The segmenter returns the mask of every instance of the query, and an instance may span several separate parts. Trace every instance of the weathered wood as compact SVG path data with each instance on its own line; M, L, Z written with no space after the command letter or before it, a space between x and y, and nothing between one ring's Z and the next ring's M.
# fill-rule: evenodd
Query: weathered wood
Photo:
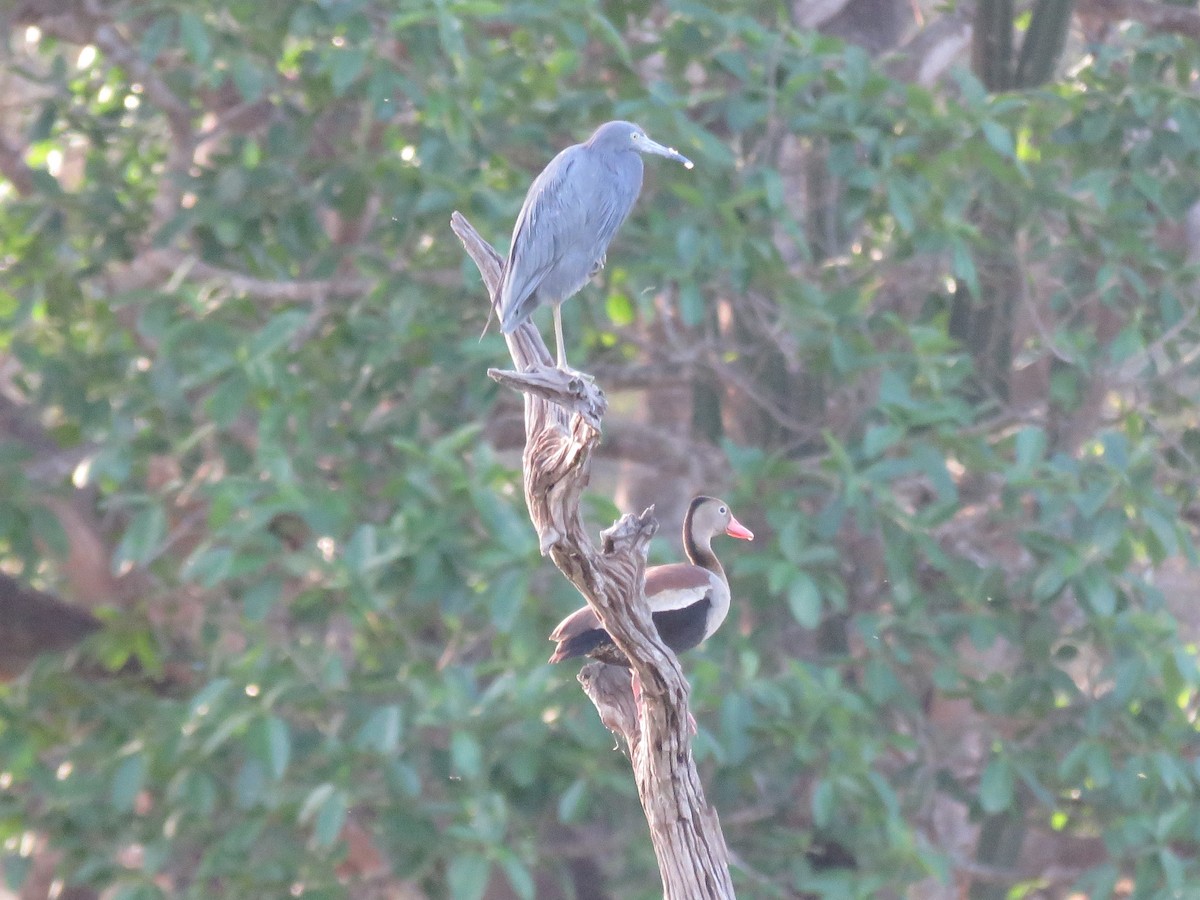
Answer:
M524 393L526 441L523 459L524 489L530 517L539 537L542 553L549 556L593 608L620 649L627 655L643 684L643 709L639 718L625 670L599 663L586 664L578 677L605 725L625 739L668 900L734 898L727 851L716 812L707 804L692 755L687 711L689 688L674 654L659 639L642 593L648 545L658 526L651 507L639 515L627 514L602 534L601 547L596 547L586 532L579 510L581 495L589 480L591 457L600 439L601 419L607 407L603 392L592 381L553 368L549 352L532 322L526 322L506 338L516 371L489 370L490 377ZM454 212L450 225L479 269L493 304L498 294L504 261L460 213Z

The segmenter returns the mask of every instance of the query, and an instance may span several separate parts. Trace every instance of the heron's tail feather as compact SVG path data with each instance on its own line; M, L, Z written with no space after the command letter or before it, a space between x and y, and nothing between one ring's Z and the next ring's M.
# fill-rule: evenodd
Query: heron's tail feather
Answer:
M489 314L484 327L479 336L479 342L481 342L486 335L495 316L495 306L493 305L489 310Z
M486 335L490 327L492 321L497 317L499 306L499 297L494 294L489 310L489 314L479 338L480 343Z

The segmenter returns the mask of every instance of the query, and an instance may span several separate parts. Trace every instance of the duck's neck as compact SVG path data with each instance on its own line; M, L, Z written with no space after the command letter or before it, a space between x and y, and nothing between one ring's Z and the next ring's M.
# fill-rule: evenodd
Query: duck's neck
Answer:
M724 580L725 576L721 565L711 548L711 536L698 536L695 532L693 526L693 509L689 509L688 513L685 518L683 529L683 541L685 553L692 564L709 570Z

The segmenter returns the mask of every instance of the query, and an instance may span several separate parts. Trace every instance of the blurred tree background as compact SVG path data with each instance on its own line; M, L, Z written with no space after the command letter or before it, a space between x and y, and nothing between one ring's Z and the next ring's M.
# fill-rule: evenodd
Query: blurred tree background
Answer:
M0 564L0 792L3 888L18 897L644 898L658 895L658 878L628 768L566 667L547 667L547 632L579 599L538 552L519 494L520 404L484 376L508 359L496 335L477 341L488 310L476 273L447 226L456 207L503 250L528 183L553 154L611 117L632 118L697 161L694 171L650 164L643 196L598 281L564 309L572 361L595 374L613 401L589 513L600 529L619 511L659 504L658 558L670 560L683 504L698 490L723 495L760 540L725 551L736 603L725 629L686 660L700 732L694 747L748 897L1190 897L1200 882L1197 486L1200 481L1200 205L1200 12L1154 0L696 2L496 0L9 0L0 76Z

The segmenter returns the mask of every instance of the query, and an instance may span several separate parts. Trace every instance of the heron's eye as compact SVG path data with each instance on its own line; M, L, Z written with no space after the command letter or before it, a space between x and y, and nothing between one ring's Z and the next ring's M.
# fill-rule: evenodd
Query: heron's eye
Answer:
M631 133L631 140L636 141L640 139L640 134L636 132Z

